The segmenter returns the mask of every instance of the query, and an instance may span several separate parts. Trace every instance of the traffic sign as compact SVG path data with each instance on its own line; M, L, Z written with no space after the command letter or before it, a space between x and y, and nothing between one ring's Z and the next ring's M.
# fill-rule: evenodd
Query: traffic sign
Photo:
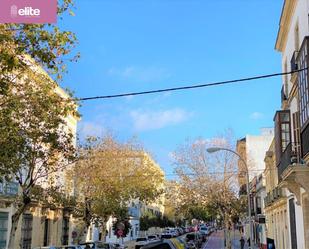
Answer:
M122 237L124 233L123 234L123 230L119 230L121 229L117 230L117 235L118 237Z

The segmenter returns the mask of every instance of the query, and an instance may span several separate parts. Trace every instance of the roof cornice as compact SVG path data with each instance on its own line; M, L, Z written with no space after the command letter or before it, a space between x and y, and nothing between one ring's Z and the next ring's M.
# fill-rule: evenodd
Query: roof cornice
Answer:
M290 28L291 20L294 13L296 4L298 0L285 0L283 6L280 19L279 28L276 41L275 48L278 51L283 52L284 49L286 44L288 32Z

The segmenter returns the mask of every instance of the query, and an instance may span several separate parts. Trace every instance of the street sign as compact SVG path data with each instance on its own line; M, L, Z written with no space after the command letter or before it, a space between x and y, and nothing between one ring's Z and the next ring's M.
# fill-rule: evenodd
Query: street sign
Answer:
M119 230L121 229L117 230L117 235L118 237L122 237L123 235L123 230Z

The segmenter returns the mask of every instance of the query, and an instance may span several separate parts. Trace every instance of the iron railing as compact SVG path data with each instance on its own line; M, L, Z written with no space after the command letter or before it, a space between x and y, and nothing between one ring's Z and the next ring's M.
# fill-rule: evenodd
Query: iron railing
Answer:
M287 167L291 164L292 147L292 143L289 143L286 148L284 152L282 154L280 160L280 162L278 166L278 176L279 182L282 178L282 174Z

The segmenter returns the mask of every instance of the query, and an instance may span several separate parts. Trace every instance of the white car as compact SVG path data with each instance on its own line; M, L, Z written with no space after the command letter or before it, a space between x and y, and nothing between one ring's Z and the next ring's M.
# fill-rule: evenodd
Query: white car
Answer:
M149 241L147 237L140 237L136 239L135 248L136 249L138 249L145 245L149 243Z
M169 229L165 229L162 234L161 237L161 238L165 239L163 238L168 239L174 237L175 237L175 232L174 234L173 230Z
M149 242L150 241L156 241L160 239L156 236L158 235L148 235L147 237Z
M99 242L89 242L81 243L80 245L81 249L89 249L87 248L94 249L114 249L114 246L110 243L101 242L97 241Z
M51 246L44 246L40 247L36 247L33 249L61 249L61 247Z
M208 227L204 226L199 228L201 229L200 230L201 234L204 234L208 236L210 233L210 229Z
M172 229L173 237L178 237L180 235L177 229Z
M81 246L77 245L68 245L66 246L62 246L59 248L64 249L83 249Z

